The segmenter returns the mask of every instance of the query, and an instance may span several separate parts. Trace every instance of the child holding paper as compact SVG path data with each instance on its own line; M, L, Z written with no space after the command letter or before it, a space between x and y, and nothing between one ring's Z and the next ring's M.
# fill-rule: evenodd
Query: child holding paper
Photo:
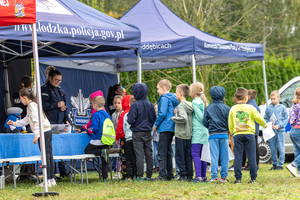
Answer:
M271 152L272 164L274 165L268 170L283 170L283 164L285 160L284 136L285 128L288 122L288 115L287 110L285 106L281 104L279 104L280 97L279 92L275 90L271 92L270 96L271 98L271 102L270 106L266 108L264 119L265 119L267 123L272 121L272 127L275 133L275 136L270 139L269 141ZM277 153L277 149L279 153L279 160L277 154Z
M255 121L264 127L268 127L267 126L266 122L256 109L251 105L247 104L248 100L248 91L244 88L240 87L235 91L236 103L230 110L228 122L229 127L229 131L233 134L234 138L234 152L235 154L234 169L236 181L234 182L237 184L241 183L242 173L241 174L242 164L242 160L244 148L246 149L246 153L248 158L251 180L249 183L253 183L256 181L257 173L256 157L255 136Z

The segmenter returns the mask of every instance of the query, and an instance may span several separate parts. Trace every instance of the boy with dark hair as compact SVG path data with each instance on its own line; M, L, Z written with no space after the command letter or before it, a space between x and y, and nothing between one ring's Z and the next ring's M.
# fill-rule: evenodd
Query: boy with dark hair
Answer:
M147 100L148 88L145 83L135 83L132 90L135 98L136 102L132 104L128 113L127 117L127 121L131 126L130 128L132 132L132 138L133 146L136 157L137 176L136 181L141 181L144 173L144 156L146 156L147 172L147 177L143 180L151 180L153 164L152 138L151 131L153 127L156 118L156 113L153 104Z
M254 107L248 104L247 105L248 99L248 91L244 88L240 87L235 91L236 104L230 110L228 122L229 124L229 131L233 134L234 138L234 146L235 144L234 150L235 156L234 169L236 181L234 182L237 184L241 183L242 173L241 174L242 164L242 159L244 148L246 149L249 165L251 180L249 183L255 183L257 175L256 153L255 142L255 121L259 123L261 126L266 127L267 125L264 119Z
M220 86L215 86L210 89L210 95L212 99L212 103L205 108L204 114L203 123L206 128L208 128L209 134L209 143L211 158L211 178L209 182L216 182L218 175L218 164L220 158L221 170L220 174L221 176L220 183L226 183L228 182L227 178L228 174L229 161L228 144L228 119L230 107L229 107L222 102L225 96L225 89Z
M283 170L283 166L285 159L285 155L284 138L285 128L288 122L288 115L287 110L285 106L281 104L279 104L280 96L279 92L275 90L271 92L270 96L271 100L271 104L266 109L264 118L267 122L272 121L272 128L275 132L275 136L269 140L270 147L271 151L272 164L273 166L268 170ZM277 153L277 149L279 153L279 160L277 154Z
M177 106L179 102L174 94L170 92L172 85L169 80L164 79L159 81L157 85L157 92L160 96L157 103L158 107L158 115L154 125L154 129L159 133L158 152L159 170L159 175L155 180L173 180L172 157L172 140L174 135L174 131L175 123L171 119L174 115L174 110L176 106Z
M180 102L177 108L176 116L172 117L172 119L175 123L175 148L176 154L175 152L176 165L179 169L180 180L186 181L187 180L191 181L193 176L193 168L191 150L191 143L193 120L193 116L192 114L194 110L191 102L185 101L189 94L189 86L185 84L177 85L176 92L176 98Z

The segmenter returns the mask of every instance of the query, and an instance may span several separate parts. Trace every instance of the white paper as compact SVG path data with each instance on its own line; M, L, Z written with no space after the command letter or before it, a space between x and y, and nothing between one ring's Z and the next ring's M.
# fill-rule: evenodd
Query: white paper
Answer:
M273 126L277 120L277 119L274 113L271 115L270 122L271 120L272 124Z
M234 155L230 147L228 146L229 160L230 161L235 159Z
M275 136L275 134L272 128L272 122L268 122L267 125L267 127L263 129L263 137L265 142L266 142L270 139Z
M201 156L201 160L205 162L211 163L211 159L210 152L209 144L204 144L202 148Z
M263 141L259 135L258 140L258 144L259 144Z

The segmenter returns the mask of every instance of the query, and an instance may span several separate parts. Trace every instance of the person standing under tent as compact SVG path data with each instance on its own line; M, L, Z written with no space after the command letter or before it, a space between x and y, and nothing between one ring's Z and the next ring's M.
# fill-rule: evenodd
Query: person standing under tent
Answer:
M58 70L52 66L51 66L46 69L46 75L47 79L45 84L41 86L42 100L42 105L44 112L51 124L68 124L70 127L71 123L70 119L68 116L66 102L66 92L59 86L62 81L62 73ZM60 177L68 176L68 173L65 164L59 161L59 165ZM47 70L48 68L51 68L47 71Z

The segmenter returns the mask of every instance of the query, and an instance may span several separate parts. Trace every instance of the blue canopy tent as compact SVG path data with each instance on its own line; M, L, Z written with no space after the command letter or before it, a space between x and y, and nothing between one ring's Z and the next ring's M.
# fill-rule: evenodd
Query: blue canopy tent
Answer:
M133 25L141 29L141 46L138 52L131 50L113 52L85 54L69 57L71 58L46 58L41 61L48 64L53 63L59 66L83 67L93 69L103 66L106 71L116 71L121 72L138 70L138 81L141 82L141 69L146 70L189 66L193 66L193 81L196 81L195 65L202 65L239 62L258 60L264 60L263 44L256 44L236 42L229 41L209 34L194 27L181 19L164 5L160 0L140 0L137 4L130 9L119 21ZM138 63L138 69L135 68L137 63L136 56L140 56ZM72 63L67 61L72 59ZM265 93L267 93L265 84Z
M44 0L36 2L37 21L36 28L39 56L49 56L54 55L65 56L69 56L84 52L92 52L113 51L125 49L132 49L140 47L140 32L137 27L123 23L96 10L86 5L74 0ZM18 58L31 58L33 55L32 40L32 25L20 25L0 27L0 51L2 54L0 58L0 67L4 74L4 84L6 92L6 103L10 102L9 94L7 68L7 63L12 60ZM0 112L3 114L2 107ZM0 97L2 100L2 92Z

